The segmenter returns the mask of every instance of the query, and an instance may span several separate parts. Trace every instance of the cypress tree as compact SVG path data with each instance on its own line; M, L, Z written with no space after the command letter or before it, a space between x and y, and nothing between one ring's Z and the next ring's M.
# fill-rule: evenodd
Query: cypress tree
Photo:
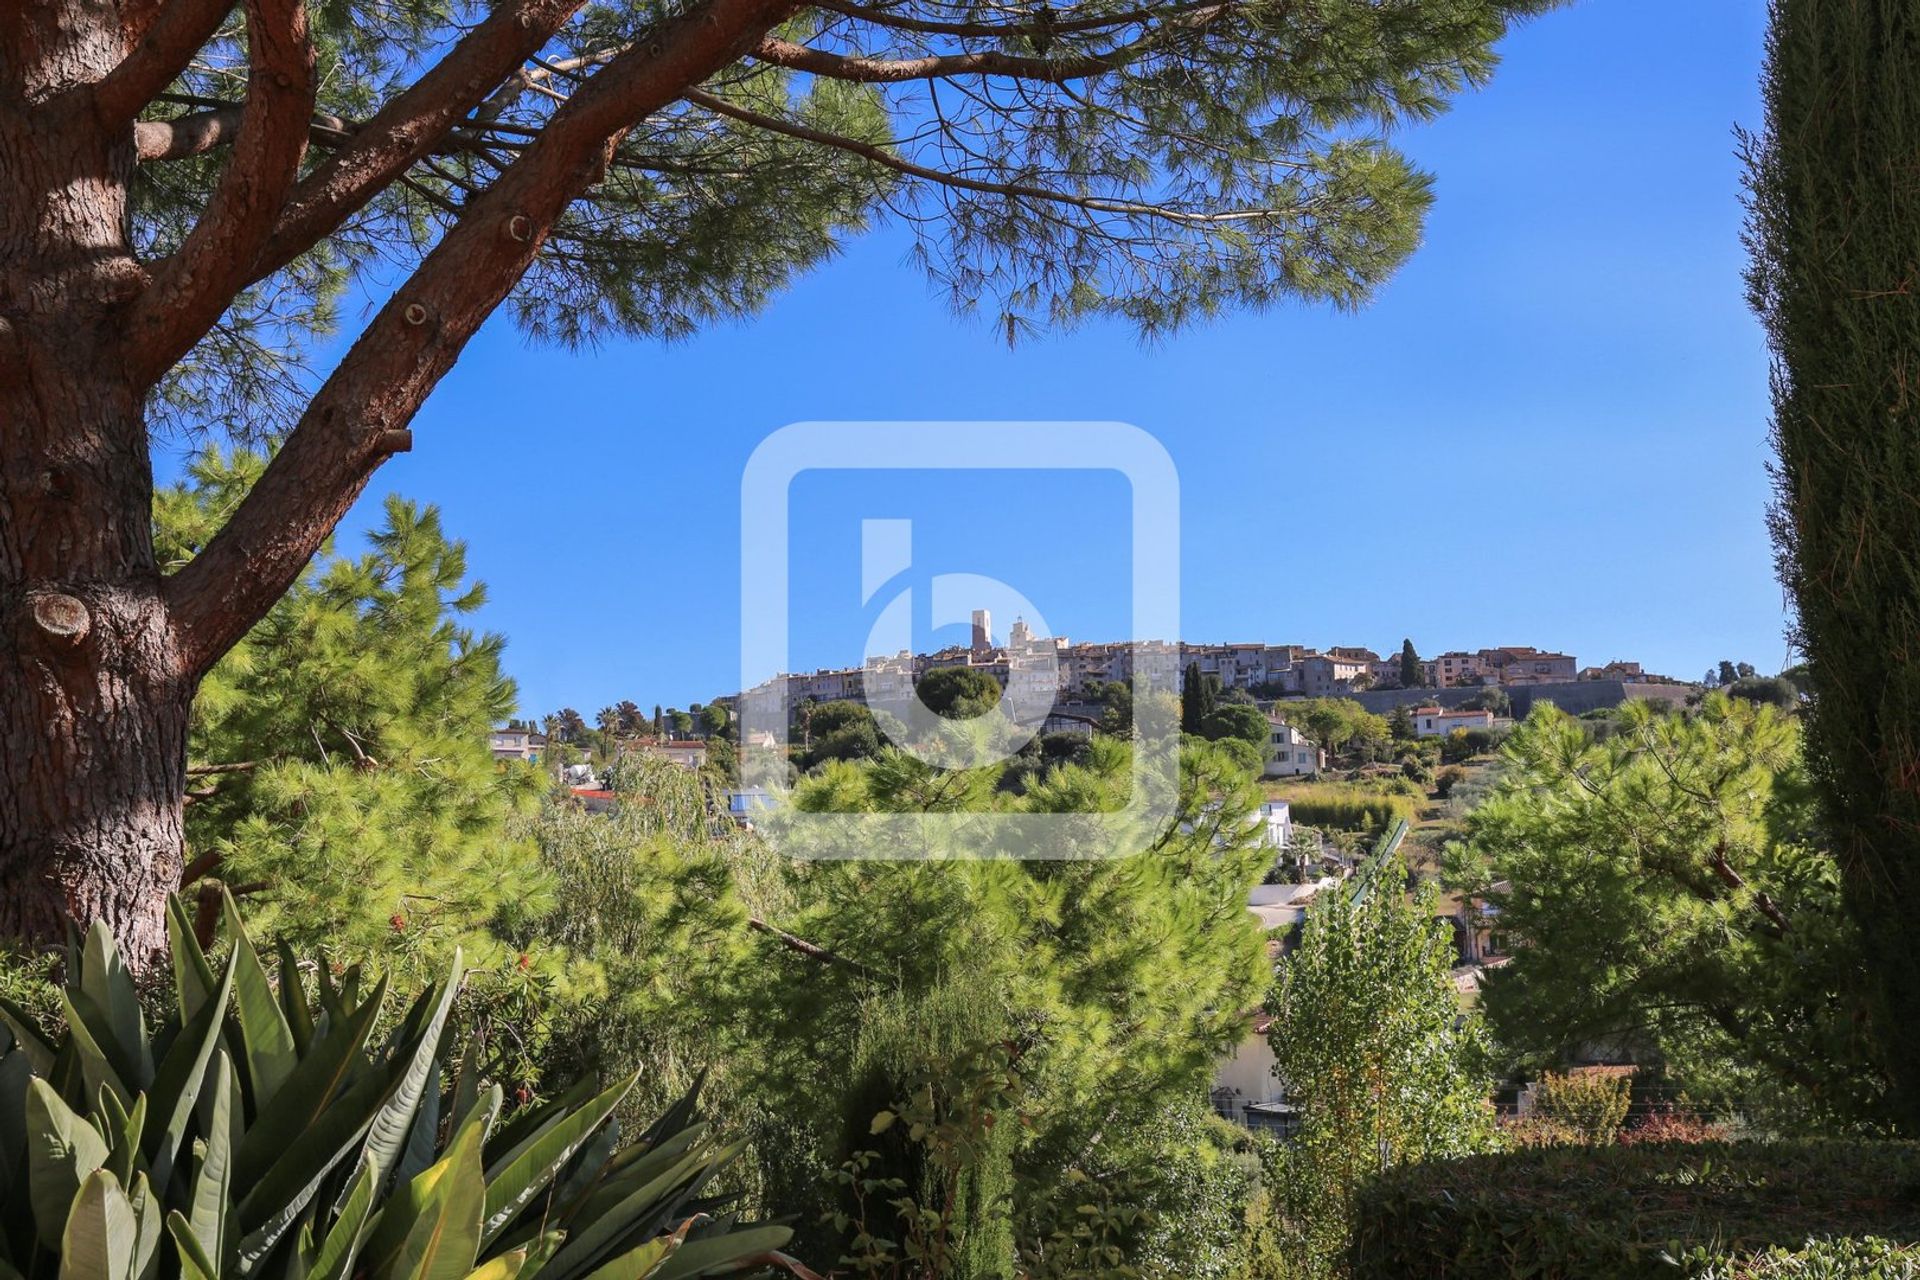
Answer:
M1766 67L1764 136L1746 139L1750 194L1750 297L1766 328L1772 352L1776 501L1771 515L1781 576L1796 606L1796 639L1808 658L1811 680L1810 757L1876 995L1872 1026L1903 1128L1920 1135L1920 934L1911 917L1920 893L1920 501L1920 399L1913 384L1920 371L1920 14L1909 0L1773 0Z
M1189 662L1182 684L1182 729L1185 733L1198 735L1203 733L1206 722L1218 705L1219 678L1215 675L1203 674L1197 662Z
M1399 660L1400 668L1400 682L1403 688L1415 688L1424 685L1424 669L1410 638L1404 640Z

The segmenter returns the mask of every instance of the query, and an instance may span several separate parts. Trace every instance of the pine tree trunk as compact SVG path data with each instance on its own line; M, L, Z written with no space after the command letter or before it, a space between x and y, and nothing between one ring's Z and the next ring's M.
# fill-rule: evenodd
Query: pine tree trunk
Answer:
M1872 989L1871 1032L1889 1082L1892 1114L1910 1136L1920 1136L1920 728L1920 343L1920 18L1910 0L1775 0L1767 75L1768 133L1752 151L1752 293L1775 353L1775 438L1779 459L1775 528L1783 578L1797 605L1798 638L1813 672L1808 762L1822 790L1829 832L1863 942L1862 972Z
M73 88L96 80L125 54L127 40L114 7L76 0L6 6L0 17L0 473L0 935L58 939L69 921L105 920L136 963L164 945L164 903L181 867L186 728L193 683L180 660L152 549L151 467L144 412L117 345L116 315L142 281L128 242L127 191L135 160L132 127L107 136Z

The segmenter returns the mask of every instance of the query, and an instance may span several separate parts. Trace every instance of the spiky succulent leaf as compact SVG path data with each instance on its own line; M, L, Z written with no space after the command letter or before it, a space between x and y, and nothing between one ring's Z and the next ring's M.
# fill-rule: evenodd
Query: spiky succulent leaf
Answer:
M348 1187L346 1201L323 1240L308 1280L342 1280L350 1274L361 1244L370 1209L373 1204L377 1170L364 1157Z
M231 894L223 891L226 916L233 939L239 1030L248 1082L257 1107L271 1102L297 1061L293 1038L263 964L245 932Z
M582 1147L638 1080L637 1074L602 1093L543 1132L518 1151L511 1153L503 1166L491 1178L487 1187L484 1241L489 1242L498 1236Z
M195 1000L196 1007L173 1040L155 1074L143 1145L154 1186L164 1195L169 1185L171 1174L220 1040L235 967L230 957L217 988L207 998Z
M134 1280L136 1251L141 1229L133 1206L120 1184L110 1173L98 1169L87 1174L69 1203L59 1239L61 1280Z
M39 1238L50 1247L58 1247L67 1224L68 1212L84 1181L104 1164L109 1153L106 1142L86 1119L73 1112L46 1081L36 1078L29 1082L26 1103L29 1191Z

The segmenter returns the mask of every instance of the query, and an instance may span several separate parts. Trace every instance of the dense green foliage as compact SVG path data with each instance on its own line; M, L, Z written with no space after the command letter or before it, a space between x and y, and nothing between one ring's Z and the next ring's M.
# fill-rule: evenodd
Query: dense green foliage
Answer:
M1634 1280L1670 1277L1866 1280L1907 1276L1920 1259L1920 1147L1886 1143L1713 1143L1534 1150L1408 1167L1392 1172L1361 1193L1352 1256L1352 1280L1426 1280L1465 1275L1490 1280ZM1884 1259L1882 1271L1855 1264L1873 1256ZM1894 1247L1844 1238L1885 1236Z
M936 860L791 862L776 867L778 885L757 891L779 914L774 923L832 957L828 961L768 942L769 957L747 975L758 1096L769 1111L811 1122L820 1162L834 1168L866 1144L849 1133L905 1086L897 1070L881 1086L856 1074L858 1045L872 1042L872 1012L939 997L952 984L962 984L991 1006L969 1017L984 1039L1017 1045L1024 1121L1011 1154L1016 1191L1011 1211L1019 1240L1031 1246L1078 1212L1071 1176L1112 1160L1153 1168L1162 1114L1171 1103L1200 1097L1215 1060L1242 1034L1244 1011L1259 1001L1268 975L1260 931L1243 904L1271 861L1250 818L1259 797L1242 762L1204 745L1183 753L1179 825L1132 858L1085 861ZM943 775L892 751L863 764L830 763L800 784L798 803L834 813L989 805L1011 813L1100 806L1130 782L1131 764L1126 744L1096 738L1082 763L1061 763L1017 794L998 788L998 768L974 777ZM768 1178L802 1198L817 1194L817 1163ZM977 1044L950 1047L949 1056L985 1051Z
M533 770L500 766L493 760L486 735L514 709L514 686L501 670L501 637L474 633L461 622L485 601L484 586L467 581L464 544L446 538L436 511L390 497L361 557L322 556L203 682L194 706L190 758L196 769L187 825L190 863L246 895L256 928L306 947L323 941L354 955L373 955L415 979L442 967L456 944L484 965L501 954L488 926L497 911L538 907L543 888L531 847L508 834L511 816L528 811L541 785ZM157 496L154 530L162 559L180 563L199 549L266 464L259 454L207 452L196 459L183 483Z
M1462 1017L1451 975L1455 947L1431 889L1410 897L1401 891L1405 869L1396 857L1376 856L1347 887L1317 896L1309 908L1299 948L1282 961L1270 1007L1275 1017L1268 1037L1289 1099L1301 1112L1301 1129L1285 1158L1285 1223L1290 1242L1315 1273L1332 1266L1343 1250L1355 1213L1355 1197L1368 1180L1388 1168L1488 1149L1494 1142L1489 1049L1477 1017Z
M1596 744L1580 722L1544 705L1512 736L1504 781L1467 819L1467 841L1448 852L1449 880L1493 904L1513 961L1485 980L1484 1006L1502 1044L1531 1064L1551 1066L1582 1044L1601 1043L1651 1053L1692 1092L1782 1122L1862 1120L1878 1114L1880 1085L1862 1036L1860 956L1840 899L1838 867L1819 845L1800 765L1798 725L1772 709L1715 693L1691 717L1663 716L1636 702L1620 710L1617 732Z
M916 693L920 701L936 714L953 719L967 719L990 712L1000 702L1001 692L999 682L987 671L970 667L946 667L929 670L916 683Z
M423 990L396 1019L387 1006L385 977L364 990L358 965L337 974L324 954L313 965L312 992L292 951L283 945L275 984L225 899L231 944L217 970L176 899L169 910L173 989L162 1022L150 1029L138 994L103 923L67 954L63 1027L55 1038L15 1007L1 1006L10 1043L0 1062L0 1273L32 1280L40 1276L205 1280L242 1276L264 1280L516 1280L672 1280L773 1263L792 1232L781 1226L743 1226L704 1190L736 1153L715 1143L687 1096L626 1147L613 1112L632 1080L602 1091L584 1081L552 1101L506 1117L501 1086L485 1078L486 1049L476 1040L462 1050L449 1020L462 970Z
M1738 679L1726 687L1730 695L1756 702L1764 703L1783 709L1795 709L1799 704L1799 694L1795 684L1783 677L1753 677Z
M1911 643L1920 625L1920 440L1920 404L1911 393L1911 372L1920 353L1920 296L1910 286L1920 222L1920 172L1910 162L1920 138L1914 15L1906 0L1773 0L1765 82L1766 132L1749 143L1751 296L1772 346L1777 498L1773 523L1782 576L1796 606L1798 643L1808 660L1810 770L1817 786L1875 997L1870 1027L1892 1082L1892 1107L1906 1130L1920 1135L1920 931L1913 927L1912 906L1920 894L1920 654Z
M1243 759L1197 743L1184 763L1180 827L1131 859L1087 862L787 862L761 836L714 817L699 776L662 763L618 774L615 812L589 815L560 800L517 827L538 848L555 905L507 933L541 982L538 1020L516 1024L553 1078L597 1060L643 1075L621 1113L644 1115L711 1067L705 1091L749 1152L729 1181L764 1211L793 1217L809 1260L852 1256L845 1166L878 1145L869 1128L876 1113L922 1104L969 1128L977 1103L948 1087L1004 1045L1013 1047L1019 1123L996 1133L1008 1148L951 1186L1011 1234L1014 1248L1063 1278L1096 1256L1081 1209L1100 1213L1099 1245L1154 1274L1225 1280L1249 1246L1248 1199L1257 1194L1258 1165L1238 1135L1195 1113L1214 1062L1239 1036L1269 977L1258 926L1243 904L1271 861L1249 816L1259 799ZM825 762L799 785L802 802L858 811L970 805L1009 814L1108 802L1131 782L1126 743L1040 739L1035 754L974 775L940 775L889 750L863 762ZM905 1243L891 1199L933 1197L961 1154L892 1148L859 1178L906 1185L876 1191L864 1212L878 1236ZM962 1222L958 1238L984 1238ZM1009 1190L976 1195L989 1181Z
M741 1047L735 1034L741 974L755 963L743 890L764 878L771 851L729 822L715 822L711 796L699 775L672 763L636 756L623 761L612 780L620 801L610 813L592 813L564 799L553 799L515 829L538 850L541 876L551 887L551 909L522 912L503 936L544 980L537 1021L519 1027L545 1071L569 1077L605 1063L644 1071L627 1107L631 1114L665 1106L716 1065L715 1097L732 1086L722 1060Z
M804 702L795 714L800 722L802 748L794 762L801 770L809 770L826 761L863 759L873 756L880 750L882 739L871 712L864 704L848 700L823 703Z
M1385 718L1366 711L1361 704L1351 699L1331 698L1284 699L1276 704L1276 713L1321 747L1336 755L1349 754L1368 758L1391 739L1392 731Z
M892 991L875 997L862 1009L843 1139L850 1153L836 1182L846 1194L829 1209L826 1220L848 1240L845 1260L857 1276L920 1274L954 1280L1011 1280L1016 1263L1013 1156L1025 1081L1007 1014L989 994L966 984L948 984L914 996Z
M1631 1074L1602 1072L1546 1073L1533 1082L1532 1108L1528 1114L1502 1123L1502 1136L1509 1146L1605 1145L1620 1139L1631 1104L1632 1082Z
M1218 706L1206 716L1201 725L1201 736L1211 741L1238 740L1260 748L1263 760L1272 728L1265 714L1252 705L1241 703L1229 703Z

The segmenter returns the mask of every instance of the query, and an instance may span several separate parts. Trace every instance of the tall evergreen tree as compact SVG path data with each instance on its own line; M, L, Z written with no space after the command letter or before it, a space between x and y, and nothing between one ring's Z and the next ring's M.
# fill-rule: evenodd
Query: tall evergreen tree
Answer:
M1403 642L1399 660L1401 686L1410 689L1423 686L1426 682L1424 668L1411 640L1407 638Z
M984 308L1010 338L1040 326L1111 317L1155 335L1221 310L1301 300L1357 306L1414 250L1431 196L1428 179L1384 138L1488 77L1508 25L1556 0L1224 0L1199 6L1110 0L975 9L922 0L702 0L593 4L575 0L41 0L0 6L0 609L0 933L59 939L70 921L108 920L135 964L164 947L163 900L180 873L188 711L197 685L289 587L386 458L413 447L410 422L480 327L503 303L532 334L572 344L610 333L674 336L749 313L874 221L896 220L916 238L916 259L960 308ZM168 571L152 546L150 431L172 426L279 436L277 456L191 563ZM377 307L337 305L364 286ZM357 337L333 330L366 315Z
M1803 773L1798 719L1716 692L1691 716L1661 715L1641 700L1627 702L1606 739L1594 742L1585 724L1542 702L1508 742L1502 781L1467 819L1466 840L1447 846L1448 887L1492 903L1513 962L1488 974L1481 1001L1500 1044L1534 1070L1560 1067L1583 1043L1626 1043L1649 1046L1694 1099L1740 1108L1757 1121L1803 1131L1810 1123L1881 1123L1884 1085L1862 1031L1858 938L1843 910L1837 866L1822 847Z
M1181 726L1184 733L1204 736L1208 723L1219 703L1220 680L1217 675L1203 673L1197 661L1188 663L1184 676L1181 693Z
M1920 593L1920 401L1913 389L1920 358L1920 291L1914 288L1920 227L1920 25L1908 0L1773 0L1765 80L1766 129L1749 143L1753 302L1766 327L1773 356L1773 437L1778 457L1773 525L1782 577L1796 605L1796 639L1808 658L1812 699L1809 754L1877 992L1873 1020L1905 1130L1920 1136L1920 930L1913 926L1913 904L1920 899Z
M204 681L193 709L188 771L194 787L187 817L189 888L223 882L248 900L250 918L264 930L301 942L319 941L437 969L456 943L475 957L492 949L486 928L501 908L537 905L542 878L531 845L508 835L510 817L532 805L540 784L533 770L494 762L487 733L514 709L514 687L501 671L501 638L471 631L462 621L485 601L484 587L466 580L464 544L446 538L437 512L393 497L362 556L327 555L312 567ZM156 545L169 559L190 560L229 504L256 479L266 460L253 453L224 457L210 450L192 465L187 481L163 493L156 506Z

